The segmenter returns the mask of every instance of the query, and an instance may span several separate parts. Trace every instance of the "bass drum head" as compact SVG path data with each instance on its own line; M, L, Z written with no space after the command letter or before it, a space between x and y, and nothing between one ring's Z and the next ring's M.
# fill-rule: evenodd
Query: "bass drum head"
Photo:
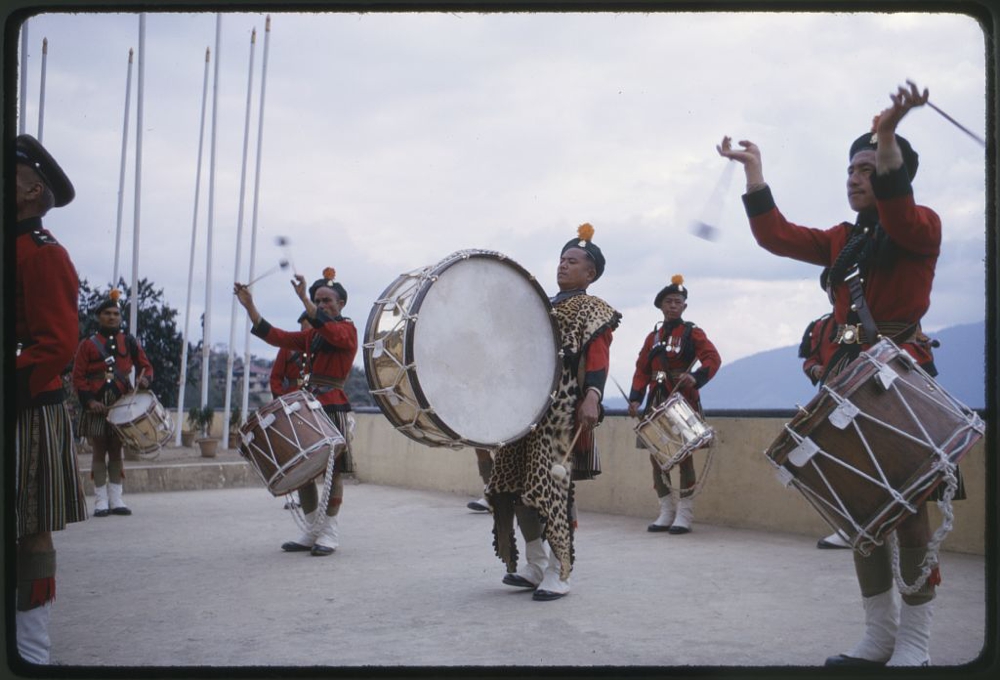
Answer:
M545 412L558 379L557 363L559 347L549 302L539 285L515 262L485 253L455 260L436 273L436 280L423 292L413 336L412 350L417 370L418 388L438 419L468 443L488 445L512 441L526 434Z
M147 414L152 408L154 401L153 395L148 392L137 392L122 397L111 405L106 418L109 423L116 424L130 423Z

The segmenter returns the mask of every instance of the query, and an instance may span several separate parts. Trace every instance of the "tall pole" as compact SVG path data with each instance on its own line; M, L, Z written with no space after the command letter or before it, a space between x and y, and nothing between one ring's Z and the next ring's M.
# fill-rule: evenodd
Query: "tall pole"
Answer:
M133 50L131 47L128 54L127 73L124 110L119 179L119 186L117 208L115 251L113 269L112 285L117 287L120 275L120 254L123 217L124 191L127 157L131 84L133 60Z
M138 337L138 308L139 294L138 273L140 234L141 196L143 121L145 42L146 14L141 12L139 20L138 65L137 94L137 108L135 174L134 207L134 220L131 285L132 293L130 303L130 319L129 330L132 335Z
M264 128L264 107L266 91L266 81L269 47L271 16L267 15L265 25L265 34L262 61L262 71L255 167L255 178L251 227L251 242L248 280L253 280L255 276L256 258L256 246L260 181L263 132ZM248 314L245 320L244 339L244 389L242 394L241 415L242 422L246 422L249 410L249 386L250 354L249 347L251 324Z
M242 156L241 176L238 209L234 272L234 278L240 276L245 189L248 146L252 97L253 67L256 38L256 29L251 34L246 106ZM222 447L227 449L231 416L233 368L235 351L235 339L237 298L233 295L231 301L230 322L225 390L222 437ZM246 391L246 366L244 366L244 391Z
M222 15L217 12L216 19L215 52L216 58L214 65L213 97L210 150L210 160L206 258L205 308L203 322L202 370L201 395L202 408L208 407L210 373L211 341L211 329L212 235L214 216L214 197L216 168L217 127L220 54Z
M207 96L207 88L209 73L210 49L206 46L198 146L194 200L186 300L182 340L182 356L181 354L177 414L177 423L183 423L183 415L187 374L188 340L196 246L196 242L203 145ZM176 427L175 445L179 446L181 442L181 427Z
M19 103L18 134L25 134L26 118L27 84L28 56L29 20L25 20L22 25L21 34L20 80L19 87Z
M47 55L47 38L43 38L42 47L42 55L40 81L37 139L40 143L43 138L46 79Z

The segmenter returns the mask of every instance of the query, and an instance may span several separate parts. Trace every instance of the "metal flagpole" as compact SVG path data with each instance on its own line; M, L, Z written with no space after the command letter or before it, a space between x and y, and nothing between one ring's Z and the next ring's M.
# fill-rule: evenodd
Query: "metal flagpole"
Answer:
M251 226L251 242L248 280L253 280L255 274L257 226L261 165L262 145L264 125L264 111L271 17L267 15L265 23L265 33L262 60L262 70L255 168L255 178ZM249 347L251 324L248 314L245 320L244 343L244 388L242 396L241 413L241 421L246 422L249 410L249 398L250 354Z
M139 297L138 278L139 247L140 239L141 189L142 161L143 119L143 108L146 13L141 13L139 19L139 31L138 54L136 146L135 173L134 218L131 287L132 293L130 303L130 317L129 331L133 336L138 337L138 301Z
M218 100L220 53L222 14L217 12L216 20L215 53L211 133L209 187L207 231L205 301L203 325L201 408L208 406L210 372L211 306L212 258L212 235L214 215L214 200L217 136Z
M27 82L28 53L29 20L25 20L22 25L21 34L21 47L19 97L18 134L25 134L26 116Z
M207 96L207 88L209 73L210 49L206 46L198 146L193 214L185 312L182 339L182 352L180 364L180 371L177 408L177 424L183 423L183 415L187 374L188 341L194 266L195 262L196 242L203 145ZM175 445L180 446L182 427L177 426L175 437Z
M113 270L112 285L117 287L120 275L120 256L121 238L123 217L124 187L127 159L128 135L133 54L133 49L130 47L128 55L127 73L121 151L117 213L115 250Z
M240 276L241 264L242 238L244 211L247 156L252 98L253 68L256 38L256 29L253 29L251 35L243 145L241 174L238 209L234 272L234 278ZM222 438L222 448L227 449L231 414L233 369L235 350L235 338L237 297L232 295L231 302L230 322L224 404ZM244 366L244 392L246 389L246 366Z
M42 47L42 55L40 81L37 139L41 143L43 138L44 120L46 74L47 60L47 38L43 38Z

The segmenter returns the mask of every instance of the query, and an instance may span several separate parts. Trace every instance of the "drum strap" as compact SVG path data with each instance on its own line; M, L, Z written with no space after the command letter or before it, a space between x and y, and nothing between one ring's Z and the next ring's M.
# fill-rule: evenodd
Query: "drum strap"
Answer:
M865 299L863 290L861 285L860 270L856 265L850 271L844 278L845 283L847 284L850 292L852 307L857 314L866 337L873 339L878 338L878 328Z

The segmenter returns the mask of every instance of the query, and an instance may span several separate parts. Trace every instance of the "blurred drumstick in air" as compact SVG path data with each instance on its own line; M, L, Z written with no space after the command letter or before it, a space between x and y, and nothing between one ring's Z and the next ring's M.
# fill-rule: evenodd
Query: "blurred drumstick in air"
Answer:
M290 238L283 236L277 236L276 241L277 245L283 248L286 258L286 263L291 263L293 274L299 274L293 263L290 251Z
M717 225L720 221L732 179L734 162L730 161L725 166L716 183L711 194L702 211L700 219L693 221L690 227L692 234L707 241L715 241L719 233Z
M954 119L931 102L927 101L927 105L937 112L950 122L985 148L986 146L986 141L959 123Z
M269 269L252 280L245 285L248 287L259 281L264 278L274 273L280 269L284 269L289 266L289 262L286 260L281 260L279 264Z

